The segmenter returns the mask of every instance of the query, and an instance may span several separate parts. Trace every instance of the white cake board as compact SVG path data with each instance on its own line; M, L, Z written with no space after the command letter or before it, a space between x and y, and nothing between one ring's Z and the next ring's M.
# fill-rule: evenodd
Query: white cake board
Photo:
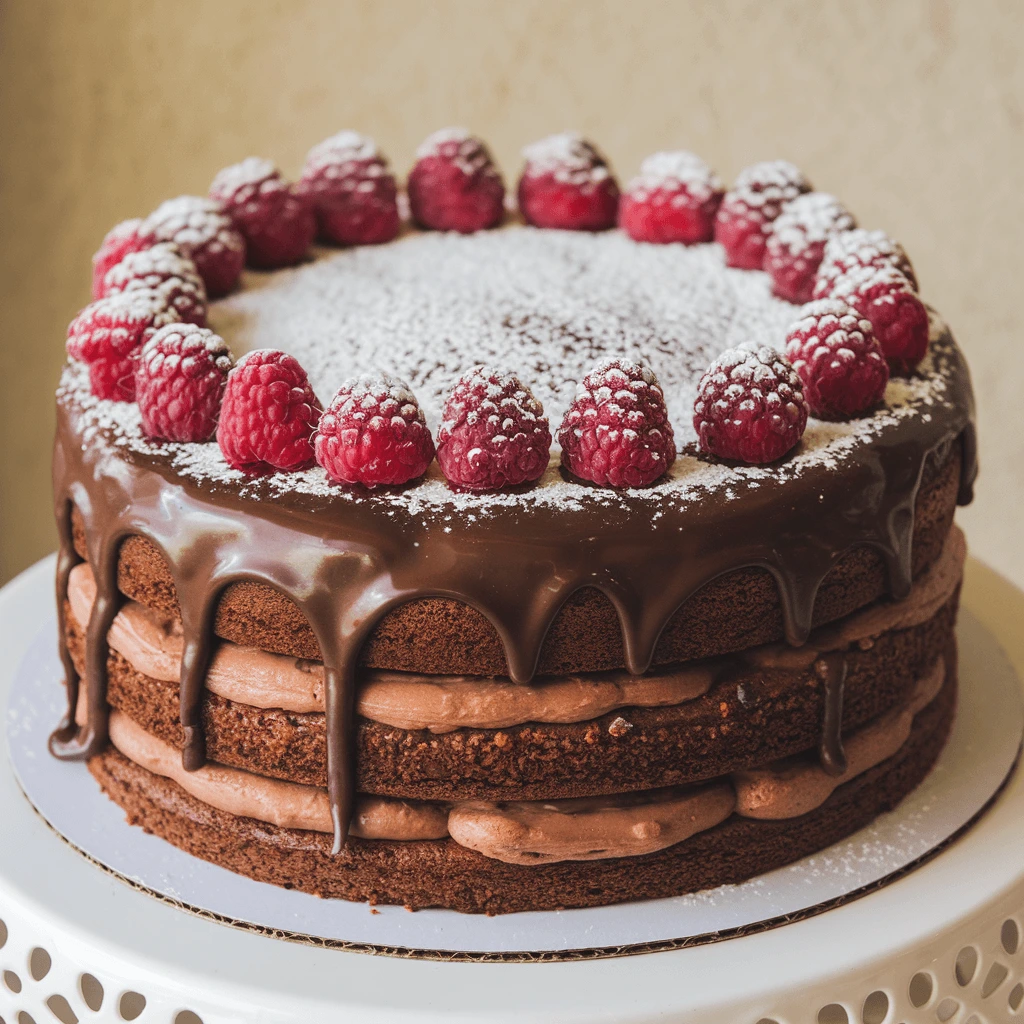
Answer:
M840 975L855 971L860 992L867 977L908 970L921 944L947 942L950 927L982 929L976 948L1008 959L1007 928L1019 928L1013 919L992 922L1024 907L1024 784L1015 772L992 806L966 834L920 867L865 897L791 925L744 934L743 924L815 906L824 892L852 892L888 876L877 865L893 864L883 846L904 847L903 864L930 849L935 803L960 804L963 821L971 817L973 781L997 760L1005 725L1019 738L1020 694L1012 670L990 634L968 615L961 631L961 711L948 752L914 798L854 839L751 885L720 890L712 896L630 905L587 928L592 911L494 918L389 911L377 917L348 904L312 902L324 907L363 911L362 936L401 935L398 947L425 943L423 920L436 925L427 948L496 948L485 932L502 935L504 949L594 949L615 940L653 941L648 919L654 909L672 904L673 938L699 932L678 924L712 920L741 933L725 943L700 928L705 945L630 958L550 964L444 963L364 956L278 940L244 928L226 928L128 888L58 840L33 811L0 760L0 923L0 1017L17 1009L39 1013L47 992L61 992L91 1020L135 1019L129 1016L90 1017L84 1007L80 972L86 968L104 980L108 1006L129 988L150 1000L139 1020L195 1024L194 1008L205 1024L222 1022L511 1020L588 1021L694 1020L758 1020L775 1007L794 1005L785 994L796 985L812 986L829 977L841 1002ZM52 560L46 560L0 593L0 700L4 700L26 653L31 665L44 659L32 646L52 600ZM86 835L128 832L114 806L82 789ZM1005 1016L1013 1006L1019 970L1011 963L996 987ZM245 917L261 919L272 887L249 883ZM35 943L53 956L50 971L37 983L27 964ZM887 996L902 1020L923 1020L898 990ZM951 980L937 976L921 1009L933 1008ZM179 894L193 877L186 869L167 876L167 890ZM15 742L32 717L18 710L12 723ZM9 987L4 970L20 972L19 994ZM822 887L850 870L855 884ZM39 701L54 681L36 678ZM147 836L148 851L173 849ZM929 970L949 951L935 946ZM849 1020L858 1019L862 1007L851 1002ZM464 924L473 930L472 944L461 938ZM220 870L221 880L246 881ZM877 833L892 821L896 831ZM31 761L49 760L39 750ZM969 699L975 688L985 701Z

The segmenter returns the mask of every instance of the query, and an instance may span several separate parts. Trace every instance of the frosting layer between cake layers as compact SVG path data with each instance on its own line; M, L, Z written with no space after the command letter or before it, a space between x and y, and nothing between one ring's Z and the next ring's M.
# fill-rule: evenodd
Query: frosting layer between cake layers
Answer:
M351 833L362 838L407 841L452 838L461 845L492 858L522 865L639 856L672 846L727 819L733 812L745 817L768 819L794 818L816 809L839 787L896 754L909 737L914 717L936 697L947 675L941 656L927 675L918 681L909 701L846 739L847 765L841 774L831 774L811 759L794 759L706 785L593 798L540 802L465 801L451 806L373 797L358 797ZM317 788L275 780L211 763L191 773L182 767L178 750L150 735L120 711L110 716L110 740L114 747L137 766L173 781L197 799L222 811L288 828L329 832L334 830L326 791Z

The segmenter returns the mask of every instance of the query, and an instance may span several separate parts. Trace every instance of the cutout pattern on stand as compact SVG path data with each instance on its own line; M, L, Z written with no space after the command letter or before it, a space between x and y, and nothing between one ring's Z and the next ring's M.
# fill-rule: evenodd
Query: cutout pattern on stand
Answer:
M1024 1019L1024 950L1020 950L1021 911L1006 917L1005 912L989 920L972 935L963 935L964 943L956 948L933 950L936 959L929 961L922 949L919 963L901 975L902 963L888 965L885 974L863 979L876 982L874 990L858 998L855 991L800 1014L773 1012L772 1016L751 1020L748 1024L937 1024L1000 1024Z
M864 977L844 993L835 993L829 1001L802 1002L797 992L781 1007L749 1024L1000 1024L1024 1020L1024 951L1019 947L1023 906L1011 915L1004 911L976 924L975 933L960 936L961 941L944 950L920 951L917 961L888 964L885 973ZM194 994L178 990L169 978L159 991L96 964L75 963L55 952L60 943L28 926L15 928L0 917L0 1022L15 1024L87 1024L104 1020L140 1021L144 1024L224 1024L233 1019L222 1007L204 1006ZM806 1008L793 1012L795 1004Z
M170 978L160 992L149 988L139 991L143 986L95 964L76 963L59 953L61 942L27 925L16 925L13 912L0 905L0 1024L87 1024L111 1021L137 1021L141 1024L218 1024L229 1019L223 1014L206 1018L192 1008L195 1004L188 994L176 988Z

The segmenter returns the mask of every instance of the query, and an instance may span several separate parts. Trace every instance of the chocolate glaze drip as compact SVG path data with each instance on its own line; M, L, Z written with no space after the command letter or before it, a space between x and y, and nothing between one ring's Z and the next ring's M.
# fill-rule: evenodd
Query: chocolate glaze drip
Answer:
M842 740L842 719L845 681L848 667L844 651L826 652L814 665L823 685L824 703L821 740L819 747L820 763L825 772L833 776L842 775L848 767Z
M71 709L50 743L57 757L82 759L99 753L107 743L106 633L121 601L116 582L119 544L129 535L143 535L160 551L171 569L182 613L185 652L181 676L181 721L185 731L184 765L193 770L206 758L199 709L219 594L235 581L259 581L282 592L302 610L317 637L325 665L329 784L336 852L343 846L353 806L355 677L360 648L379 620L392 608L416 598L445 597L473 606L492 623L503 644L511 679L522 684L533 678L546 632L563 603L580 588L596 587L610 599L620 619L627 669L640 675L650 667L658 638L674 612L706 583L731 570L757 565L771 572L778 584L788 642L801 645L810 631L816 594L825 576L847 550L864 544L880 550L887 564L893 596L904 596L911 585L911 545L914 504L927 458L963 437L961 500L968 500L975 473L972 396L966 365L947 334L932 345L947 384L947 409L929 406L930 416L899 416L870 442L850 447L840 470L820 463L791 478L774 477L696 502L677 502L669 490L652 519L650 498L624 492L619 501L578 507L497 505L478 517L452 515L445 524L399 509L386 516L372 495L345 501L305 494L262 493L258 482L243 496L232 483L197 481L176 471L165 456L143 455L115 442L110 428L81 432L82 409L72 387L59 396L53 483L60 534L57 590L61 614L74 552L68 511L72 502L83 515L97 594L87 633L88 721L77 733L72 724L79 683L60 635ZM836 737L841 716L841 672L827 702L824 733ZM825 736L822 755L838 765L841 754Z

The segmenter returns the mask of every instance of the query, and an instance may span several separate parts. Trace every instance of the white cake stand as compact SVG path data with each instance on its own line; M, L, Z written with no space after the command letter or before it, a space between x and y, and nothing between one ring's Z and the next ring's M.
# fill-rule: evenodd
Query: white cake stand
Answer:
M969 832L922 866L876 892L814 917L779 927L694 947L615 959L550 963L464 963L371 956L287 942L186 914L104 873L56 837L23 798L9 769L0 729L0 1023L138 1021L165 1024L326 1024L330 1022L505 1022L740 1022L744 1024L910 1024L927 1021L981 1024L1024 1019L1024 772L1018 770L990 809ZM35 565L0 593L0 707L23 650L36 632L51 591L52 559ZM1024 595L978 562L969 563L963 601L1007 649L1020 675L1024 675Z

